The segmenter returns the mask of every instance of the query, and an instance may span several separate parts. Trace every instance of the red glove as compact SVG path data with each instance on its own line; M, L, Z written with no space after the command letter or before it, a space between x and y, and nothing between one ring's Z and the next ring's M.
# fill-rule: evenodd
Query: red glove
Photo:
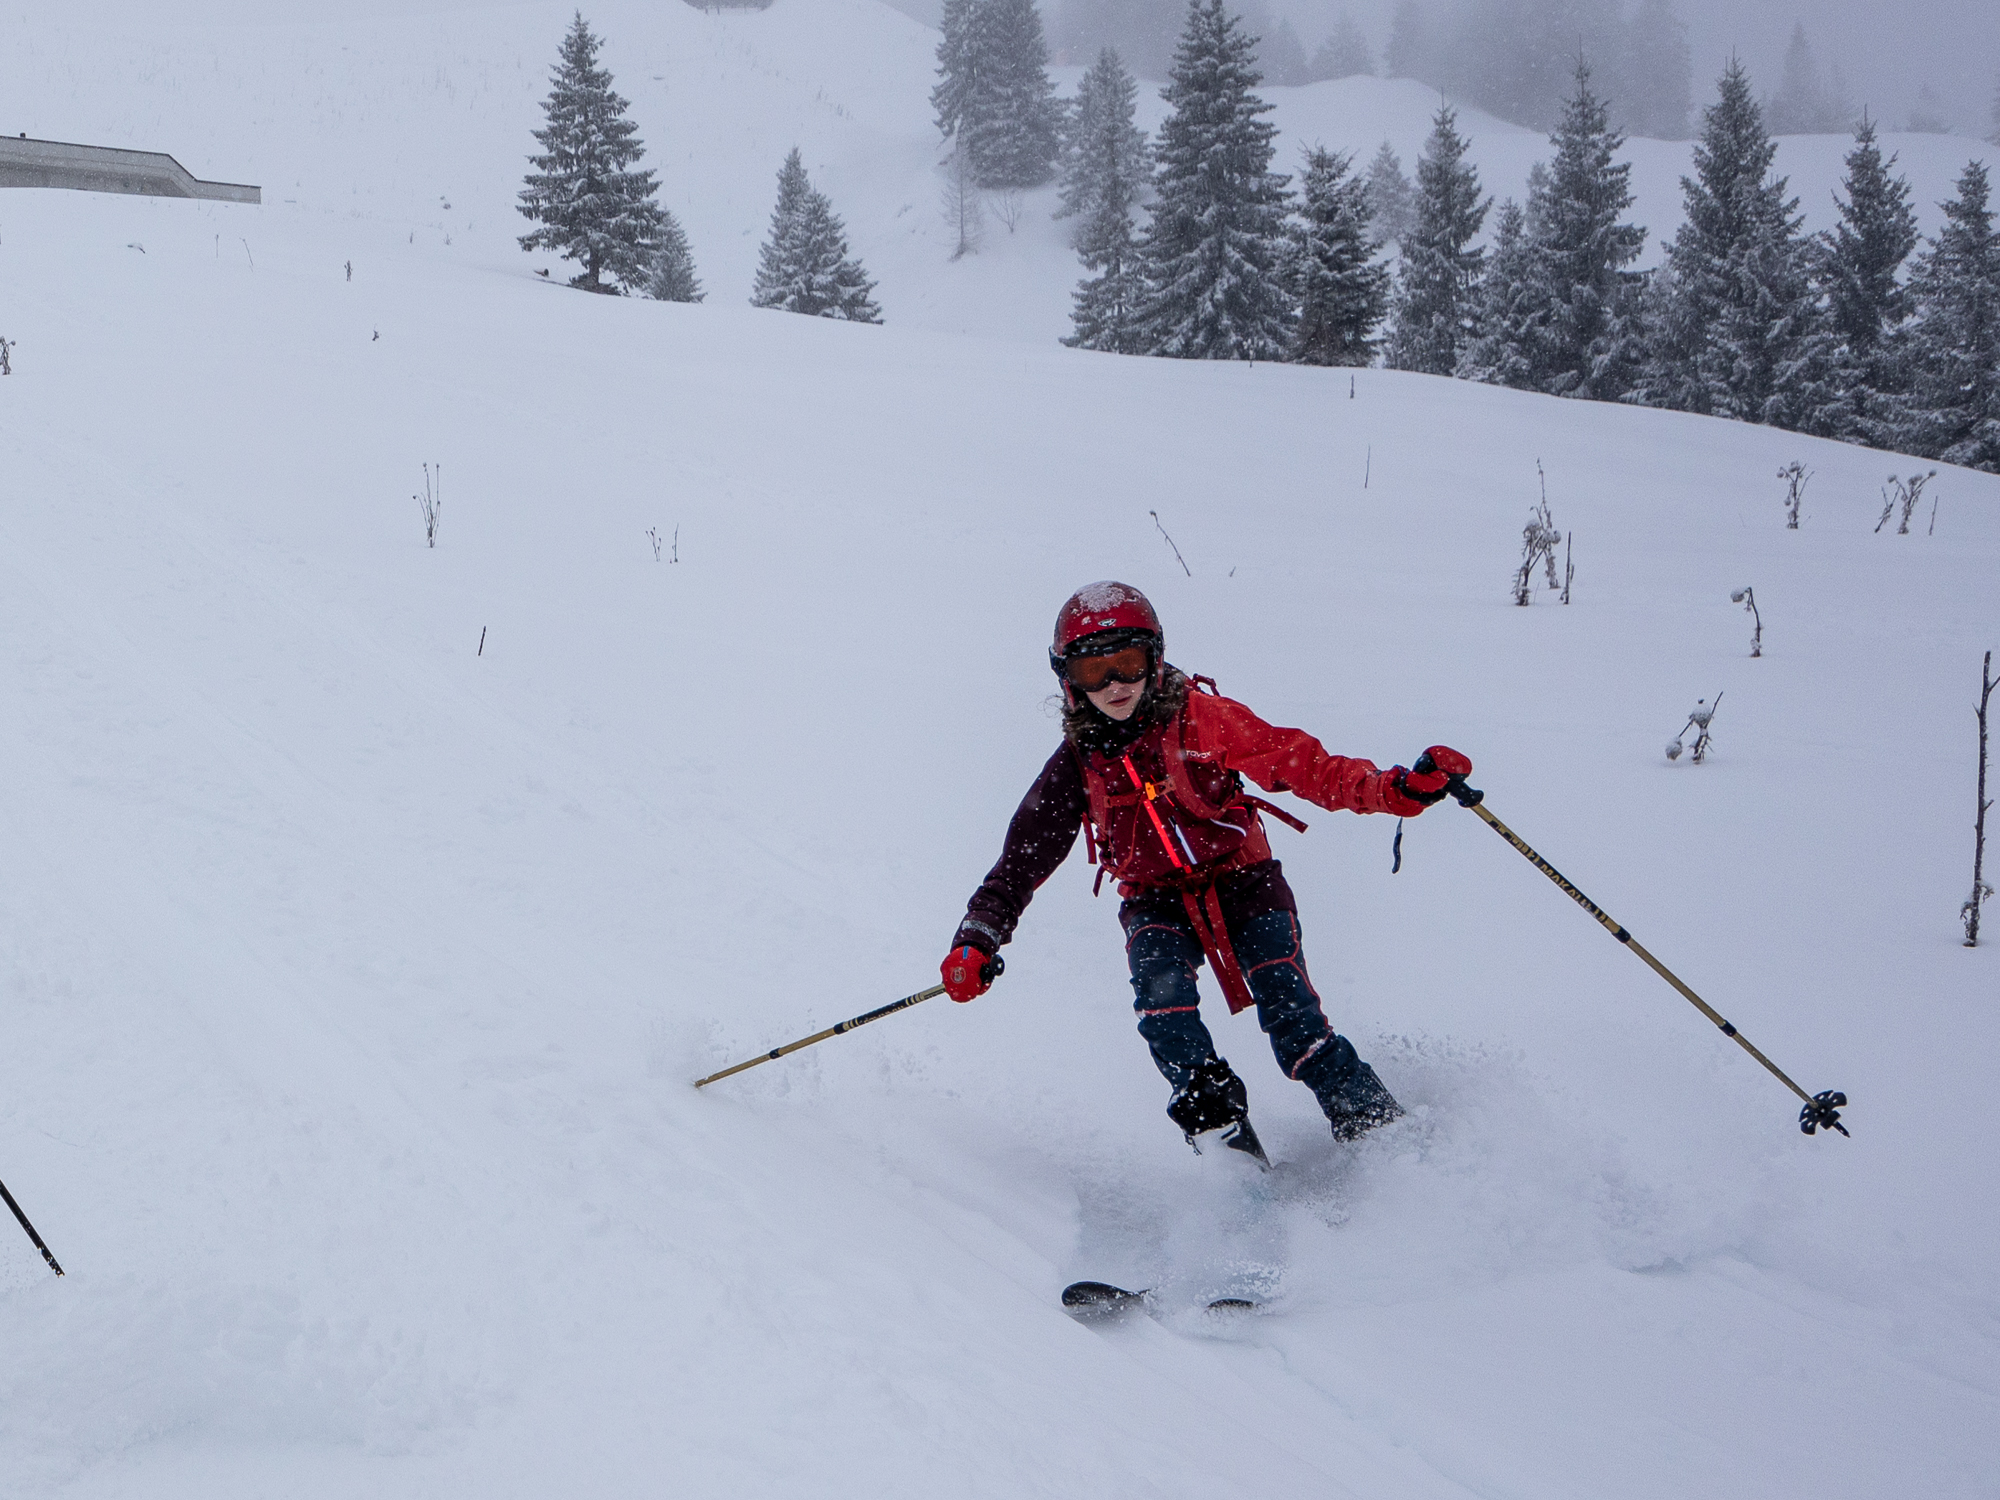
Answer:
M988 954L969 943L953 949L941 964L941 977L946 992L955 1002L966 1003L985 993L1004 970L1004 962L998 955Z
M1443 799L1453 781L1469 776L1473 764L1467 756L1447 746L1435 745L1423 752L1412 769L1395 768L1391 777L1391 790L1413 806L1410 811L1390 803L1390 810L1405 816L1413 815Z

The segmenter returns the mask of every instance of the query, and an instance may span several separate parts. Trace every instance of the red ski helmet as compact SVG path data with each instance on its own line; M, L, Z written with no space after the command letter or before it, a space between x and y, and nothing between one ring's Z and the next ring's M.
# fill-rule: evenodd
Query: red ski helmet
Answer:
M1085 586L1072 595L1058 614L1050 654L1051 667L1063 681L1065 701L1074 707L1074 699L1065 674L1065 658L1081 648L1081 654L1090 654L1101 636L1105 646L1121 645L1130 640L1143 640L1152 650L1155 686L1164 672L1164 638L1159 619L1151 604L1139 590L1120 582L1105 580Z

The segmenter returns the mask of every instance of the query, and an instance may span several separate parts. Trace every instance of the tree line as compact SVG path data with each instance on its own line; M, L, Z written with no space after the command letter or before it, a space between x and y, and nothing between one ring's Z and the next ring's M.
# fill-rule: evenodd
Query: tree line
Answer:
M1061 210L1081 219L1075 242L1087 275L1076 290L1072 346L1130 354L1386 366L1569 396L1700 412L1878 446L2000 473L2000 248L1984 164L1967 163L1938 235L1920 247L1908 184L1878 147L1872 121L1857 124L1831 232L1807 235L1785 179L1770 171L1777 146L1743 68L1732 61L1702 117L1691 176L1683 178L1686 217L1657 269L1635 272L1646 230L1629 222L1630 164L1618 159L1624 140L1580 59L1551 137L1552 157L1532 171L1525 200L1492 210L1451 106L1439 106L1412 185L1386 145L1364 175L1343 152L1307 151L1296 191L1271 169L1275 128L1264 121L1254 41L1219 0L1193 0L1163 96L1172 110L1153 144L1134 125L1135 82L1108 48L1081 83L1069 134Z

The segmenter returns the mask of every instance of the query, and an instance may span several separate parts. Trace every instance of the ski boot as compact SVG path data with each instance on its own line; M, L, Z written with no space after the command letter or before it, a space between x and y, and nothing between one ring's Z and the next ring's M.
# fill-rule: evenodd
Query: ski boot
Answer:
M1221 1131L1221 1144L1251 1156L1268 1169L1269 1162L1247 1117L1247 1089L1224 1059L1215 1058L1197 1065L1188 1081L1177 1089L1166 1110L1170 1118L1183 1130L1184 1136L1198 1155L1201 1149L1195 1137L1213 1131Z
M1344 1143L1353 1142L1368 1132L1399 1118L1404 1112L1368 1064L1362 1062L1338 1088L1321 1097L1320 1102L1330 1122L1334 1140Z

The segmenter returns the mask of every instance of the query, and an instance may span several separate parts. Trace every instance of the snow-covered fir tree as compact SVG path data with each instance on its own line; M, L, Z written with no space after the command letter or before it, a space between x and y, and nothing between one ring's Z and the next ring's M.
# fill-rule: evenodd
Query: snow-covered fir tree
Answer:
M1384 56L1384 75L1393 78L1404 77L1422 79L1435 72L1436 48L1426 15L1417 0L1398 0L1392 14L1391 29Z
M1269 82L1277 86L1297 86L1310 81L1308 58L1294 28L1287 19L1279 18L1265 29L1259 40L1257 62L1260 71Z
M1254 63L1255 42L1219 0L1192 0L1163 97L1172 111L1160 129L1154 199L1143 244L1148 288L1140 334L1143 351L1172 358L1283 359L1289 350L1294 310L1284 274L1286 177L1269 171L1276 128L1262 118L1272 107L1252 92L1262 80Z
M1135 124L1137 85L1116 49L1106 47L1081 80L1070 109L1065 168L1056 218L1081 217L1080 234L1106 196L1107 184L1115 182L1119 193L1136 195L1150 174L1150 157L1145 134ZM1136 196L1124 202L1128 216Z
M1037 186L1052 177L1062 144L1063 111L1048 73L1048 48L1036 0L947 0L941 20L942 36L938 50L939 80L931 95L939 131L953 143L977 187L1005 189Z
M1773 134L1826 133L1847 128L1843 107L1821 75L1812 46L1802 23L1796 23L1783 61L1780 89L1766 104L1766 121Z
M1511 198L1500 204L1495 216L1493 238L1473 317L1470 336L1462 349L1456 373L1462 378L1523 389L1535 389L1542 372L1541 353L1547 342L1546 324L1552 299L1547 296L1536 254L1536 237L1529 225L1529 214ZM1531 182L1530 201L1539 209L1539 196L1546 191L1546 173L1539 182Z
M1375 70L1372 50L1360 27L1347 12L1342 11L1332 32L1315 52L1308 68L1308 76L1311 81L1333 80L1353 76L1372 75Z
M1907 299L1899 278L1905 261L1919 239L1906 178L1890 175L1896 156L1885 159L1876 143L1874 123L1865 117L1856 128L1854 145L1845 159L1844 198L1836 197L1840 220L1820 241L1816 274L1826 300L1839 361L1840 408L1836 425L1839 435L1887 447L1894 444L1894 430L1902 418L1894 396L1905 385L1895 338L1906 313Z
M1614 89L1625 125L1633 135L1668 140L1686 139L1692 100L1692 54L1686 27L1674 13L1670 0L1642 0L1627 27L1627 51L1619 87Z
M645 286L664 219L654 196L658 186L651 170L632 168L644 153L633 123L624 116L629 102L614 92L610 73L596 64L600 43L578 11L563 42L545 108L546 125L533 133L543 147L519 197L519 212L542 226L519 239L523 249L551 249L584 268L569 284L595 292L619 292Z
M1987 169L1981 161L1969 162L1958 179L1956 197L1944 204L1945 224L1916 261L1908 290L1915 310L1906 339L1906 359L1912 382L1897 447L1952 463L2000 474L2000 234L1996 234Z
M939 133L963 150L969 136L976 132L978 111L976 102L983 87L983 71L992 47L987 37L991 12L984 0L944 0L940 23L941 39L936 53L939 79L930 96Z
M1784 178L1768 175L1776 149L1741 65L1733 61L1722 76L1718 102L1704 110L1702 134L1694 150L1695 177L1682 179L1686 215L1648 298L1650 352L1631 400L1817 432L1836 424L1838 403L1832 345L1810 273L1810 258Z
M1106 47L1082 81L1076 101L1072 159L1064 187L1062 213L1079 216L1076 244L1085 268L1094 273L1076 288L1072 318L1075 331L1062 341L1074 347L1117 353L1139 353L1137 318L1146 288L1133 220L1149 170L1146 138L1134 123L1137 86L1115 51Z
M1304 364L1366 366L1376 350L1375 333L1386 311L1390 276L1386 268L1377 264L1370 232L1366 182L1351 173L1352 157L1317 146L1306 152L1291 250L1292 292L1299 308L1291 358Z
M1907 179L1890 174L1898 159L1893 154L1885 160L1876 142L1875 124L1865 116L1855 130L1853 147L1845 158L1844 199L1835 197L1840 219L1826 239L1822 267L1834 327L1845 343L1859 353L1872 354L1902 320L1905 300L1898 275L1919 238Z
M1441 104L1418 166L1413 229L1405 242L1386 361L1393 368L1439 374L1452 374L1469 331L1483 262L1483 251L1473 246L1492 201L1481 197L1476 168L1465 159L1470 142L1457 131L1455 110Z
M811 186L798 148L791 150L778 176L778 196L769 234L762 248L751 301L754 306L859 322L880 323L882 314L869 295L874 286L857 260L849 257L844 227L827 198Z
M670 210L662 209L663 224L654 250L650 274L645 289L648 295L657 300L687 303L699 303L706 297L697 276L691 247L684 231Z
M1591 91L1589 66L1577 60L1573 90L1552 137L1553 154L1533 236L1539 273L1549 304L1535 387L1548 393L1614 400L1630 388L1643 352L1638 317L1639 278L1626 270L1642 251L1646 230L1623 220L1633 201L1629 163L1616 160L1625 138L1611 126L1606 102Z
M1415 188L1403 171L1399 156L1386 139L1368 165L1366 181L1373 226L1378 243L1396 242L1399 246L1406 242L1414 225Z

